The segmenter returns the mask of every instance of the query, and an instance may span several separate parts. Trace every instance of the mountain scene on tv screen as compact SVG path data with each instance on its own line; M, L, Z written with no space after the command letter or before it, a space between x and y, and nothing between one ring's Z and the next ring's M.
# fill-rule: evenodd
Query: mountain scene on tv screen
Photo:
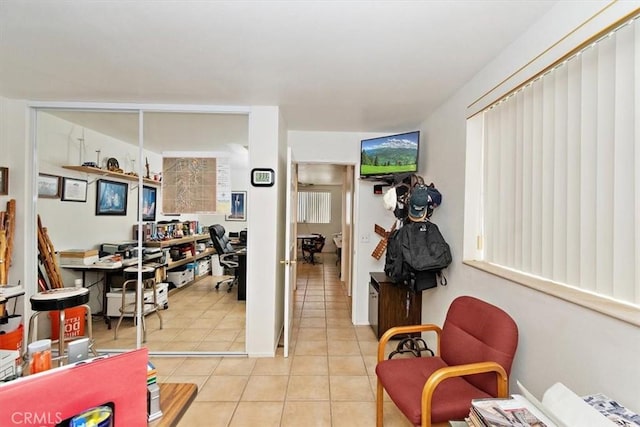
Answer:
M417 170L418 147L417 134L412 135L404 135L385 138L379 138L372 140L363 141L361 155L361 175L381 175L393 173L409 172L413 172Z

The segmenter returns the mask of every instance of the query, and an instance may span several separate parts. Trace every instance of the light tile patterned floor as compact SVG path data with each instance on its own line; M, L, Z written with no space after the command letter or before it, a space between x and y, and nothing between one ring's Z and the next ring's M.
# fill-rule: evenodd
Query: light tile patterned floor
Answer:
M209 276L190 286L173 291L169 298L169 310L161 310L163 321L163 329L159 329L159 318L153 313L146 316L147 340L145 346L154 351L236 351L243 352L245 348L245 302L237 300L237 291L235 287L230 294L224 290L215 291L214 287L218 277ZM136 333L132 318L125 318L118 330L118 338L114 341L114 331L118 319L112 319L113 329L108 330L105 323L99 320L93 320L94 333L97 349L118 349L135 348Z
M284 359L281 347L276 358L201 357L195 358L154 358L162 382L192 382L199 385L198 395L180 422L179 427L205 426L210 427L263 427L272 426L293 427L324 426L339 427L370 427L375 425L375 361L377 341L369 326L353 326L350 317L350 305L343 283L339 281L334 255L323 254L324 264L299 264L297 290L295 298L293 340L290 357ZM150 320L149 338L159 336L162 340L152 341L150 347L160 349L172 348L175 339L184 340L183 327L204 318L220 321L207 333L190 332L194 348L202 348L207 343L228 349L240 345L239 336L244 337L244 330L225 329L224 322L230 315L237 321L237 313L220 308L234 305L225 300L226 292L218 292L220 299L208 305L203 304L197 316L184 323L177 322L177 316L168 316L164 327L170 331L155 332ZM391 403L386 402L384 427L407 427L412 426ZM210 286L196 284L197 293L212 293ZM172 312L175 306L172 295L170 310L164 313ZM202 298L193 297L193 303L202 302ZM226 325L232 326L230 319Z

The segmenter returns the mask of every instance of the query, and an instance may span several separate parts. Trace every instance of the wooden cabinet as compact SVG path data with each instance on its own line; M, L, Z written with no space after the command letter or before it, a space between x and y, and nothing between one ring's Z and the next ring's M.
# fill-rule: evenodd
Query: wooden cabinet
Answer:
M369 297L369 321L378 339L390 328L396 326L412 325L421 323L421 310L422 294L408 292L405 288L395 285L391 279L381 272L370 272Z

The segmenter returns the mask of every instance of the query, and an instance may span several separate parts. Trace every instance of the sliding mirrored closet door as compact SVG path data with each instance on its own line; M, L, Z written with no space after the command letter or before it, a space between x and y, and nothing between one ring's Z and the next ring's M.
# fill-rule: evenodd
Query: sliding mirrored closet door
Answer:
M136 348L136 325L131 314L122 317L116 339L114 334L123 300L119 287L136 273L125 273L115 264L86 265L97 249L100 257L115 254L122 256L124 264L136 264L139 247L144 263L152 267L160 308L158 317L155 313L145 315L146 340L142 345L155 352L244 353L245 303L237 298L237 287L226 293L226 286L216 289L216 282L234 272L222 269L213 252L208 234L209 225L221 224L233 235L246 227L246 222L228 220L229 214L205 212L164 212L162 203L163 152L215 152L230 162L232 190L241 192L248 183L247 115L239 115L157 112L142 113L142 120L138 111L88 111L50 108L37 110L36 145L40 194L37 200L37 211L57 252L66 252L60 269L65 286L77 283L90 288L90 305L93 311L93 331L99 351ZM70 253L85 250L85 259L72 259ZM165 230L182 228L180 235L169 236ZM184 271L192 273L194 277L184 281ZM196 169L189 178L200 180ZM144 230L139 236L137 226ZM139 176L143 177L141 189Z

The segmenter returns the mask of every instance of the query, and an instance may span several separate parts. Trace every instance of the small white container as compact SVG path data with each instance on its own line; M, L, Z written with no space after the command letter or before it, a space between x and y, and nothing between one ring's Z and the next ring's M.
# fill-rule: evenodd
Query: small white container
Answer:
M29 365L29 373L33 374L45 371L51 368L52 363L51 352L51 339L44 339L33 342L28 345Z

